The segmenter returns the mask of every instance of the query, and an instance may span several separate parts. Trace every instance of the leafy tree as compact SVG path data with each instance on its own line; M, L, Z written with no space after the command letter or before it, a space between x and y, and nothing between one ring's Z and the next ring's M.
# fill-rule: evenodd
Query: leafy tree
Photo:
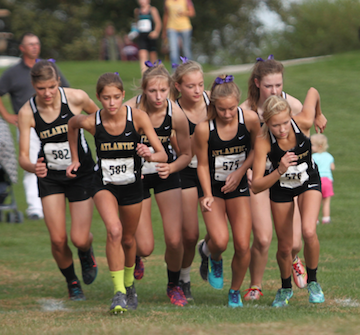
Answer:
M267 37L267 48L273 53L275 53L278 59L284 59L313 56L324 55L358 49L360 48L359 35L360 24L358 19L360 16L360 2L357 0L335 0L331 1L323 0L306 0L301 3L295 4L288 8L281 6L275 8L286 25L285 31L281 32L275 33Z

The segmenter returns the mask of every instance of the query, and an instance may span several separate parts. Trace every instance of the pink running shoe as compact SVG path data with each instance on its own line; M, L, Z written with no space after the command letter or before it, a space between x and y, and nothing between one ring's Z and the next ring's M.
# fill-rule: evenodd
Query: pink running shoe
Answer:
M258 286L252 286L248 289L244 291L248 292L244 295L244 299L245 301L254 300L259 300L261 295L262 297L263 295L263 294Z
M171 303L177 306L184 307L188 302L182 290L179 286L171 286L173 287L168 286L167 289L167 295L170 299Z
M296 285L301 289L307 287L307 274L305 269L299 257L297 255L294 260L292 265L293 267L293 278Z
M139 280L143 278L144 274L144 264L140 256L136 256L135 266L134 273L134 278L137 280Z

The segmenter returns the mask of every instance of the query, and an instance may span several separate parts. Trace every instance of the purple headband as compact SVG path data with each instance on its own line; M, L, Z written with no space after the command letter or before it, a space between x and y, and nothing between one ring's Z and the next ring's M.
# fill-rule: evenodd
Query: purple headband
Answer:
M56 61L57 60L51 58L46 60L49 62L55 63ZM36 63L43 60L44 59L38 59L40 58L36 59Z
M216 78L214 84L214 86L224 84L224 83L228 83L233 82L234 78L233 75L228 75L224 78L226 79L223 79L219 77Z
M260 57L258 58L256 58L256 62L262 61L260 62L264 62L267 60L265 60ZM268 60L273 60L274 58L273 54L270 54L267 59Z
M180 58L182 62L182 64L186 63L190 60L186 57L184 57L180 56ZM178 67L180 64L174 63L172 63L172 67L173 69Z
M149 68L160 66L159 65L163 62L159 59L153 63L152 62L148 60L149 61L145 61L145 65Z

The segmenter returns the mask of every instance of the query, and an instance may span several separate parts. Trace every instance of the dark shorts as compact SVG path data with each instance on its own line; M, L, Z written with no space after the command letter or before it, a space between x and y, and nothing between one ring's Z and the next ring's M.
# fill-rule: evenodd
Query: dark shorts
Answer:
M150 52L157 51L157 39L151 39L148 37L148 33L143 34L141 33L140 32L137 42L140 51L141 50L146 50Z
M181 186L180 177L179 173L175 173L168 175L170 176L166 179L161 179L157 173L153 174L144 175L143 181L144 199L151 198L150 189L154 189L155 194L174 189L180 188Z
M298 196L303 193L309 190L316 190L321 192L321 184L319 174L316 172L309 176L309 180L308 180L302 185L298 187L292 189L283 187L280 186L279 181L270 188L270 199L274 202L280 203L285 202L292 202L294 197Z
M221 182L212 180L212 186L211 184L212 192L212 196L220 198L225 200L245 196L250 196L250 194L248 185L247 176L245 175L242 179L237 188L232 192L224 194L221 190L221 189L225 184L225 182ZM199 198L204 196L203 195L202 189Z
M65 176L55 175L48 174L48 176L44 178L38 178L39 197L42 198L50 195L57 194L65 194L65 196L69 202L74 202L83 201L88 199L92 197L93 191L92 185L93 173L81 176L74 178L66 178Z
M143 198L143 187L142 180L140 179L131 184L125 185L117 185L109 184L103 185L99 179L95 177L94 186L94 196L98 192L102 190L107 190L113 194L117 201L119 206L123 206L136 204L142 202Z
M181 171L180 170L181 186L182 189L186 189L196 187L198 192L198 196L199 196L201 191L201 187L199 179L197 174L197 170L198 169L194 168L187 167Z

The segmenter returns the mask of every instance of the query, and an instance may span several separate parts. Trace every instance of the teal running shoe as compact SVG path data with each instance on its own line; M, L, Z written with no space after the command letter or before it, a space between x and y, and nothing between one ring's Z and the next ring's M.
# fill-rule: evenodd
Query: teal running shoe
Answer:
M240 294L239 290L234 290L230 289L229 291L228 298L228 306L233 308L242 307L243 307L243 305Z
M277 291L276 296L272 304L273 307L284 307L288 305L289 298L290 299L293 295L293 290L290 288L285 288L287 289L282 288Z
M309 296L309 302L312 303L323 303L325 300L323 292L319 283L313 281L309 283L308 282L307 288L310 295Z
M215 261L210 258L212 257L209 257L208 278L208 280L211 286L216 289L220 289L219 290L223 288L223 263L222 259L219 261Z

